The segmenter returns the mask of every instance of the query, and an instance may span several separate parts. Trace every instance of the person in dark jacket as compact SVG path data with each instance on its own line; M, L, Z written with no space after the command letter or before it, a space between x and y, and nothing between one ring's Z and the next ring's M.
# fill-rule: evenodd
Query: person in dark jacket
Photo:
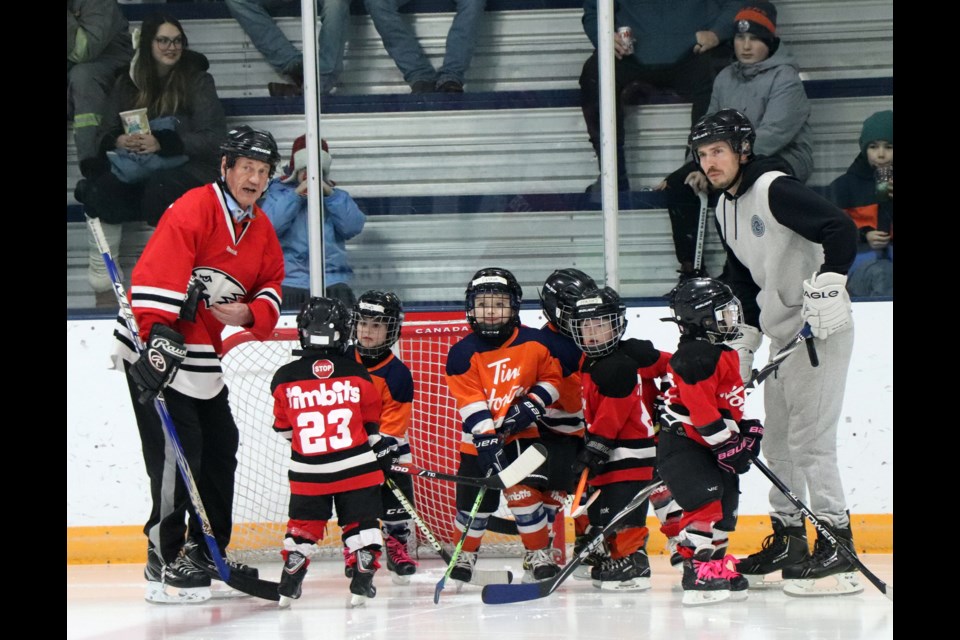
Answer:
M848 275L847 289L851 296L893 296L893 110L885 110L873 114L864 122L859 141L860 152L846 172L831 182L828 193L830 199L848 213L857 225L859 232L858 255Z
M122 74L111 89L98 131L98 150L96 156L81 162L81 172L88 177L77 183L75 198L84 205L87 215L100 218L110 248L117 256L122 234L122 223L141 220L155 226L166 208L188 190L215 181L219 175L219 146L226 136L225 115L205 56L189 49L187 37L178 19L158 12L143 21L129 74ZM106 273L98 250L91 236L88 278L98 302L113 306L112 284ZM127 132L121 112L145 108L150 132ZM120 170L121 166L157 167L133 181Z

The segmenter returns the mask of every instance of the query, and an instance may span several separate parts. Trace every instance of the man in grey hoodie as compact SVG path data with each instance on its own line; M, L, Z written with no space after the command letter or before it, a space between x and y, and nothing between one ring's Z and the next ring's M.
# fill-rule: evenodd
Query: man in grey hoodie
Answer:
M706 113L715 113L721 109L732 108L744 114L756 128L755 154L780 157L787 162L789 173L805 184L813 170L812 130L809 123L811 108L794 57L777 36L777 10L771 2L752 2L743 7L734 17L734 49L736 60L722 70L714 81L709 106ZM680 264L680 280L707 275L704 269L694 270L700 204L696 194L709 192L709 182L692 159L657 185L656 190L667 189L670 197L669 210L677 259ZM714 192L709 194L710 204L715 205L718 194Z
M837 432L854 337L850 298L846 290L846 274L856 255L857 227L843 211L789 175L783 158L754 156L757 137L749 118L732 108L704 116L691 130L689 142L694 157L713 188L720 192L716 213L717 228L726 250L726 261L720 280L728 284L743 304L742 336L726 343L739 352L742 379L749 380L754 354L766 334L772 354L789 344L806 323L811 328L819 361L817 369L802 355L789 356L764 384L765 432L761 450L771 470L804 501L809 492L810 510L833 531L833 539L820 534L809 557L803 515L775 486L769 493L773 531L757 553L741 560L736 569L756 585L768 574L781 570L786 594L801 596L825 594L818 580L831 575L837 580L828 593L856 593L864 590L856 576L856 566L837 551L838 538L853 550L852 533L837 461Z

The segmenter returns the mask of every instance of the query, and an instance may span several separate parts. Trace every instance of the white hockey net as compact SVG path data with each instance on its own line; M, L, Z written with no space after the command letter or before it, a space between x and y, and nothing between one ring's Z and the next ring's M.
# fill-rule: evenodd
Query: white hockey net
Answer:
M272 561L278 558L286 526L289 491L287 476L290 452L288 442L273 431L272 400L269 387L275 371L293 358L291 351L299 346L295 329L278 329L270 339L260 342L244 331L229 337L224 342L223 366L230 392L230 402L240 433L234 505L234 529L228 556L245 562ZM446 356L451 346L470 331L461 312L422 314L408 313L395 351L411 370L415 390L411 423L408 434L415 465L449 474L456 474L460 433L460 419L445 383ZM460 537L455 528L455 485L449 482L414 477L415 509L437 538L452 547ZM485 555L519 555L522 548L518 537L487 531L481 551ZM341 545L339 528L331 525L320 547L323 557L338 557ZM426 538L418 531L418 546L431 555ZM499 515L508 518L509 512L503 503Z

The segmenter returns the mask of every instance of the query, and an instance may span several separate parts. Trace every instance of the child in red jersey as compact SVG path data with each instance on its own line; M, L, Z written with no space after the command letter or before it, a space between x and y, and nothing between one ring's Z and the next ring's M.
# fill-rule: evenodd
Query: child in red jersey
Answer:
M314 297L306 303L296 319L302 350L293 352L301 358L279 368L270 384L274 402L275 430L291 441L289 520L282 553L285 564L278 589L281 597L280 607L289 606L291 600L299 598L310 556L316 551L335 506L344 544L354 558L354 571L350 585L353 606L358 606L377 594L372 579L379 565L382 543L379 521L384 471L390 469L391 457L388 443L380 434L381 396L363 365L343 354L351 332L352 316L340 300Z
M667 391L666 406L662 415L658 453L659 472L683 510L679 551L683 557L683 605L700 605L731 599L746 599L748 582L736 569L737 560L726 553L729 534L735 529L739 499L739 475L748 470L763 433L760 422L742 417L745 394L737 352L721 343L739 336L742 317L740 303L727 285L709 278L696 278L680 283L671 300L672 320L679 325L681 334L679 345L669 364L673 386Z

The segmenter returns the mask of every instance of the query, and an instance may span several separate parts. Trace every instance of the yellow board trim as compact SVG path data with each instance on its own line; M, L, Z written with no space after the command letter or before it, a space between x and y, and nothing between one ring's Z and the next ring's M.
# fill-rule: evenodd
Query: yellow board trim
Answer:
M146 552L146 542L141 526L106 526L102 527L67 527L67 564L124 564L145 562ZM893 514L888 514L853 515L852 524L857 553L893 553ZM736 555L747 554L758 550L764 538L771 532L769 516L740 516L737 529L731 536L729 551ZM665 539L659 531L659 522L651 516L647 521L651 532L647 548L650 554L660 554L665 552ZM271 532L278 549L283 535L283 525L249 525L236 525L235 530L244 527ZM328 527L328 537L322 542L323 546L340 545L339 531L338 527ZM566 518L566 540L571 543L574 538L573 520ZM808 522L808 539L812 542L815 538L815 532Z

